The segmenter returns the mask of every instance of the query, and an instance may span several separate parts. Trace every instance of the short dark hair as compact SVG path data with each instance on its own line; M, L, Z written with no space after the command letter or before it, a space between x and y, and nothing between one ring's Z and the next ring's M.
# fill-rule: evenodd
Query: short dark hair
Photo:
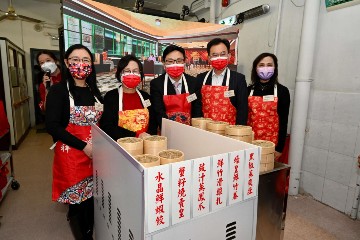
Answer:
M53 59L55 63L59 61L58 60L54 53L48 50L41 50L41 51L37 53L36 58L37 64L40 65L39 58L40 55L45 54L49 56Z
M115 75L116 79L118 79L121 83L121 77L120 79L121 73L126 67L129 63L131 61L133 61L137 63L138 64L141 77L142 81L144 79L143 66L139 59L132 55L127 55L123 57L119 60L119 61L117 65L117 69Z
M65 53L64 57L67 61L70 55L74 50L83 49L88 52L89 56L90 54L92 71L90 74L85 80L94 96L95 96L101 101L102 101L102 97L100 92L97 86L96 77L96 73L94 63L94 58L90 50L85 46L81 44L75 44L71 46L70 46ZM77 99L77 97L74 90L75 88L75 82L68 68L66 68L65 73L65 78L64 78L69 84L69 90L73 97Z
M212 40L208 42L207 47L207 51L208 55L210 55L210 51L211 47L212 47L219 44L223 43L226 47L228 51L229 54L230 52L230 43L227 39L216 38L212 39Z
M184 48L181 47L176 45L169 45L168 48L167 46L163 52L163 55L162 60L165 61L166 56L172 52L175 51L179 51L183 56L185 60L186 56Z
M257 73L256 69L258 64L262 59L266 57L270 57L273 59L274 63L274 73L272 77L271 77L269 81L273 83L278 83L278 62L277 58L274 54L265 52L266 53L262 53L258 56L257 56L253 62L251 74L251 85L253 85L259 82L260 82L260 78Z

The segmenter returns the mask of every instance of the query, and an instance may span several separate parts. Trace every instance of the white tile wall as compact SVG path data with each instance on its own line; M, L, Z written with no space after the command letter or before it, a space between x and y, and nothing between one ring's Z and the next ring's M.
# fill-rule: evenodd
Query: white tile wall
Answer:
M348 188L348 192L347 199L345 209L345 214L349 215L351 214L352 206L353 202L355 198L355 188L350 187Z
M327 165L326 170L325 178L330 179L337 182L347 186L350 184L351 171L353 166L353 158L348 156L336 153L330 151L328 155Z
M304 149L303 159L302 164L302 169L309 172L317 175L323 177L325 176L326 167L328 155L328 150L325 150L309 146L305 146Z
M346 203L348 194L348 186L344 185L328 179L325 179L324 184L323 193L321 201L326 204L342 212L345 212Z
M310 119L308 131L305 136L305 144L309 146L315 147L327 150L329 147L330 138L331 130L331 122L328 122Z
M360 183L360 168L358 166L358 161L356 156L354 159L353 157L353 165L351 169L350 183L349 186L351 187L355 187L358 182Z
M349 156L354 156L356 142L357 134L358 127L350 124L345 125L345 124L332 123L330 142L329 149L330 150L337 153L343 154Z
M360 98L360 94L338 93L336 95L334 114L333 122L340 123L350 124L354 124L358 125L360 121L360 113L359 108Z
M313 94L310 104L309 113L309 117L312 119L331 122L333 118L333 116L335 105L335 100L336 94L335 92L321 91L314 91Z
M300 187L306 192L312 195L316 200L321 201L322 194L324 181L324 177L321 177L317 175L313 174L309 172L303 171L301 175Z
M354 157L358 157L356 156L360 155L360 121L359 124L357 131L357 137L355 146Z

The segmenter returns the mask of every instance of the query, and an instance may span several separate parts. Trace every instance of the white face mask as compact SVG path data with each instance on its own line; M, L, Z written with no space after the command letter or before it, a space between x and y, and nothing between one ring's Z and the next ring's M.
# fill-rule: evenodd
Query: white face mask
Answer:
M41 67L44 72L50 71L51 74L55 72L57 68L57 65L53 62L46 62L42 64Z

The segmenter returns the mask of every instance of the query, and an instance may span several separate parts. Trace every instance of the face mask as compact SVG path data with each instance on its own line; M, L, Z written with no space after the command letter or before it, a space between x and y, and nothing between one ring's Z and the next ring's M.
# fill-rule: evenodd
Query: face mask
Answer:
M166 65L166 69L165 69L167 74L172 78L176 78L180 77L183 73L185 69L184 66L184 64L173 64L169 65Z
M92 71L92 66L86 63L70 63L68 67L71 74L73 78L81 80L85 80L91 73Z
M42 64L41 67L44 72L50 72L51 74L55 72L57 68L57 65L53 62L46 62Z
M133 89L137 87L141 81L141 79L140 75L136 74L125 74L127 75L122 75L121 78L122 82L124 86L130 89Z
M217 57L215 58L211 58L210 61L213 68L217 70L221 70L225 68L228 64L228 57Z
M276 68L273 67L258 67L256 70L258 75L260 79L264 80L268 80L272 77L274 73L274 69Z

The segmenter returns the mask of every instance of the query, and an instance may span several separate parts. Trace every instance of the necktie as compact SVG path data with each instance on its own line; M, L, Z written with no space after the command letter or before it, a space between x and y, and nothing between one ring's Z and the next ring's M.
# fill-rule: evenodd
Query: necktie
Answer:
M181 94L181 93L178 88L181 83L179 82L174 82L174 84L173 84L177 95L180 94Z

